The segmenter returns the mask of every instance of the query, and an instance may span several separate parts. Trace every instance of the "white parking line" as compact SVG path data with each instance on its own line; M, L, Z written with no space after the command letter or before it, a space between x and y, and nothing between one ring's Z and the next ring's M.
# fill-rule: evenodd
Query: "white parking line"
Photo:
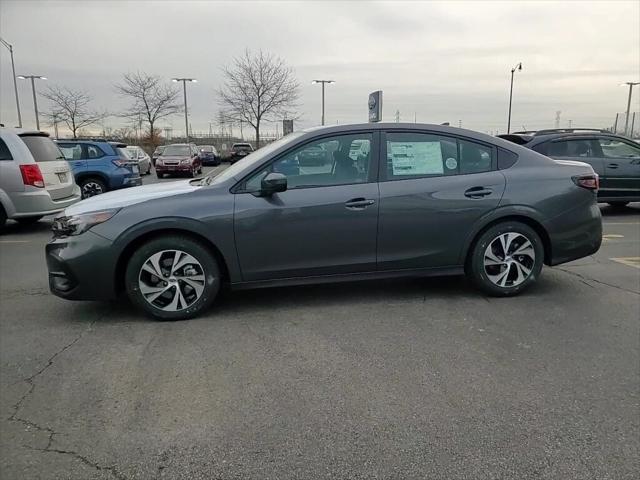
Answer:
M640 269L640 257L619 257L615 258L610 258L610 260L632 267Z
M31 243L30 241L22 240L0 240L0 244L16 244L27 243Z

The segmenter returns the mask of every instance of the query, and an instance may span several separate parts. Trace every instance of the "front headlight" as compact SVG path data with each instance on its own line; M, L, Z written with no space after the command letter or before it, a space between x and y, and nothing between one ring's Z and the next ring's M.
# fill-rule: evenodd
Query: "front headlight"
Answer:
M181 164L185 165L190 164L192 160L189 158L185 159L184 158L181 162Z
M155 164L158 165L163 165L163 163L162 159L158 158L155 160Z
M52 227L55 238L77 235L85 232L94 226L109 220L121 209L117 208L81 214L66 216L60 216L55 218Z

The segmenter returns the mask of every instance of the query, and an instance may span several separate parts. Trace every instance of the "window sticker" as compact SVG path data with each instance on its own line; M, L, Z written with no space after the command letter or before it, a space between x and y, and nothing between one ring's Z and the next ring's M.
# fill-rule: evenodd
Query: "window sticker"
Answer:
M412 175L435 175L444 173L441 146L439 141L434 142L388 142L388 148L392 164L393 176Z
M450 157L445 160L445 164L448 170L455 170L457 167L457 160L454 158Z

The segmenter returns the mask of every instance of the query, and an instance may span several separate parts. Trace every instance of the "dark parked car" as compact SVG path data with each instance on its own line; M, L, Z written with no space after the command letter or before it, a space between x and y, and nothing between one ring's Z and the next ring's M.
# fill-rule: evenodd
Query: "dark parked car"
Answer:
M155 168L155 163L157 159L162 153L165 147L166 146L158 146L154 151L151 158L152 162L152 164Z
M131 159L126 149L128 145L115 142L108 142L104 140L60 140L56 143L71 166L76 182L81 189L83 199L109 191L142 185L138 161Z
M243 158L254 151L253 146L249 143L236 143L232 145L230 152L229 160L232 164L239 160Z
M200 145L199 148L199 154L203 165L211 165L216 166L220 165L221 161L220 157L215 147L211 145Z
M575 160L587 163L591 165L600 178L600 187L598 193L598 200L617 207L625 205L630 202L640 201L640 145L636 142L625 137L601 130L591 129L555 129L532 132L518 132L508 135L500 135L500 137L517 143L549 157L560 160Z
M155 170L158 178L163 178L165 174L173 175L178 174L187 175L191 177L202 173L202 162L197 147L193 144L173 144L165 147L161 155L156 159Z
M213 303L223 283L240 288L410 276L466 274L487 294L504 296L518 294L539 278L543 264L556 265L589 255L599 250L602 236L601 214L596 202L597 176L589 165L577 162L559 162L504 140L463 129L432 125L385 123L335 126L294 133L268 145L225 170L200 179L149 185L124 193L105 194L67 208L53 223L54 238L46 247L51 291L62 298L85 300L110 299L125 291L135 305L159 319L181 319L196 316ZM332 153L332 162L324 169L292 169L293 173L284 175L282 165L294 165L302 152L318 146ZM355 142L359 144L357 157L367 151L365 159L351 156Z

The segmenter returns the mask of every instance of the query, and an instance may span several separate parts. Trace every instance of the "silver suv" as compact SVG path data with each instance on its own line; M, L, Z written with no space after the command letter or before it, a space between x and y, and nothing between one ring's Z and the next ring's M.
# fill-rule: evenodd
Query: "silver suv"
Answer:
M71 168L60 150L47 133L6 128L0 128L0 229L4 226L7 219L13 219L21 223L33 223L46 215L58 213L81 199L81 192L75 181Z

